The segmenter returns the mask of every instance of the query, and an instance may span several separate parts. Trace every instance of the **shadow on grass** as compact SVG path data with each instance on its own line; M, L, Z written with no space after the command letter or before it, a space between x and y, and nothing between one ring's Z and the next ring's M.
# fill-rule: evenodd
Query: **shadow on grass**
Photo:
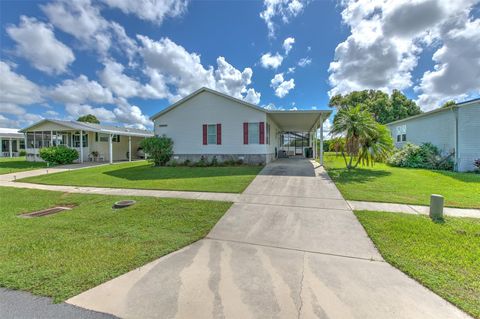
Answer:
M333 168L328 170L329 175L338 183L342 184L355 183L366 183L378 178L389 176L393 173L387 171L381 170L375 170L363 168L356 168L349 171L345 168Z
M462 182L469 183L475 183L480 184L480 174L477 174L473 172L460 172L446 171L436 170L432 172L434 172L457 180Z
M258 174L262 167L249 166L227 167L163 167L142 166L138 167L133 167L103 172L103 174L118 178L134 181L168 179L181 179L194 178L217 177L223 177L227 176L231 177L238 176L249 176Z

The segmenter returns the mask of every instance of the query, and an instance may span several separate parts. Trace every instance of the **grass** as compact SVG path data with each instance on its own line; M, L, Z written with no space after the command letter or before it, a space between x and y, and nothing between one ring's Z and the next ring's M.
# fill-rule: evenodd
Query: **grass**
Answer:
M447 217L444 223L435 223L425 216L402 214L396 214L384 212L356 211L356 215L386 261L418 281L439 295L475 317L480 319L480 220L476 219Z
M16 172L32 170L41 168L46 167L46 163L42 162L30 162L26 161L25 157L18 157L8 158L2 157L4 158L0 158L0 175L12 173Z
M440 194L444 196L446 206L465 208L480 208L480 174L451 172L447 171L437 171L421 169L391 167L385 164L377 163L372 167L361 166L349 172L345 167L342 157L331 153L327 153L324 161L327 171L344 197L349 200L402 203L408 204L429 205L430 194Z
M59 302L189 244L204 237L232 203L210 201L137 197L137 203L131 207L118 210L111 209L113 202L125 198L116 196L72 194L55 192L1 187L0 195L0 286L27 291L40 295L53 297L55 302ZM52 207L59 204L78 204L73 210L43 217L31 218L20 218L16 215L26 212Z
M22 181L45 184L106 187L123 188L154 189L195 191L241 193L249 185L262 168L261 166L210 167L154 167L147 161L136 162L102 166L74 171L58 173L23 179Z

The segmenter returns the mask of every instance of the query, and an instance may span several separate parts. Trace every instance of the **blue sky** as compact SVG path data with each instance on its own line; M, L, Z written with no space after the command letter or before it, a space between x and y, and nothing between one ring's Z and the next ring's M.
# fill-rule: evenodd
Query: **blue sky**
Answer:
M480 96L480 25L478 0L454 2L438 0L396 1L388 0L333 1L279 0L251 1L131 1L125 0L79 1L9 1L1 0L1 31L0 126L21 127L45 117L72 119L86 113L94 113L104 122L115 122L140 127L150 127L149 116L202 86L207 86L267 108L288 109L327 108L329 95L363 89L401 90L426 110L431 109L450 99L460 101Z

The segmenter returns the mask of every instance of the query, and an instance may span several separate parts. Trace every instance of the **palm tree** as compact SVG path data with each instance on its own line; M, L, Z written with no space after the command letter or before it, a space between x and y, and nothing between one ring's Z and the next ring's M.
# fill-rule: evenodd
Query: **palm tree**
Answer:
M361 105L356 107L342 108L335 117L331 133L343 136L345 140L341 153L344 159L347 169L356 168L359 163L366 164L373 164L373 162L385 159L393 147L393 143L389 133L388 128L376 122L371 113L366 110L362 110Z

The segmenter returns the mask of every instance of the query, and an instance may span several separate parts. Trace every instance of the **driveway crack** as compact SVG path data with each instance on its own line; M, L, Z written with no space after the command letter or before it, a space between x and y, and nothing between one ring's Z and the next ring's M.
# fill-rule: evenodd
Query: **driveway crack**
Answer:
M306 253L304 251L303 255L303 259L302 272L300 289L299 296L299 300L300 304L298 310L298 314L297 318L299 319L300 318L303 305L303 301L302 296L304 282L305 266Z

